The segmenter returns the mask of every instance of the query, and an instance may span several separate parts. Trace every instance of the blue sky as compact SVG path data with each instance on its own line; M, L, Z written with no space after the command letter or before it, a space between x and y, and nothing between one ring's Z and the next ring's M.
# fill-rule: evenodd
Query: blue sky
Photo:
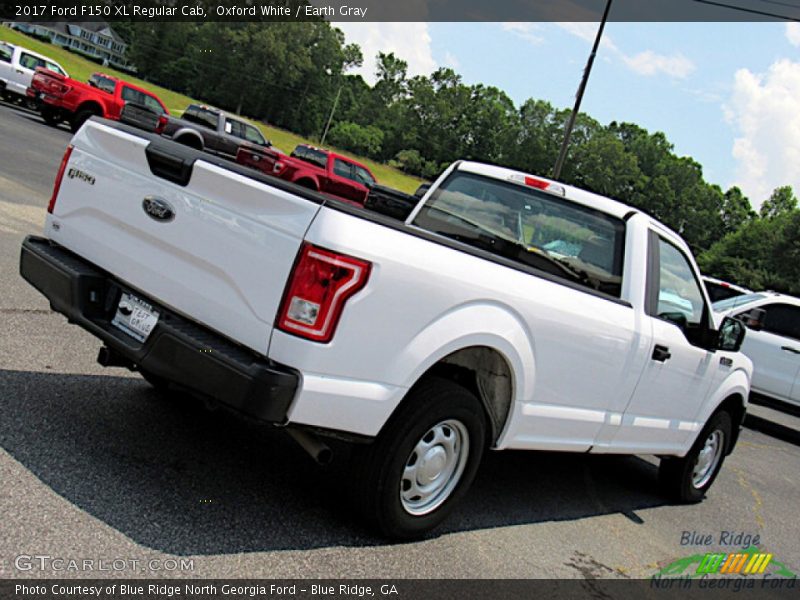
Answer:
M678 154L691 156L703 165L705 179L724 188L739 184L757 207L776 186L788 184L800 191L800 25L778 23L608 23L581 109L605 124L613 120L634 122L651 131L664 131ZM374 70L373 56L378 50L393 51L409 63L411 74L427 74L439 66L452 66L468 84L482 83L503 89L518 105L530 97L546 100L559 107L571 106L598 25L594 23L365 23L336 25L344 30L347 40L361 44L366 60L362 72L369 81Z

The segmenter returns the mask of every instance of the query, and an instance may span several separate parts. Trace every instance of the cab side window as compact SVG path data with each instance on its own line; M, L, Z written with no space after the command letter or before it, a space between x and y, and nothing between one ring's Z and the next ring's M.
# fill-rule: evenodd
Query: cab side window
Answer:
M352 179L353 177L351 171L351 165L337 158L334 161L333 172L337 175L345 178Z
M657 317L669 320L681 319L677 315L685 317L687 325L692 326L700 325L703 321L705 305L702 292L688 260L680 250L659 237L659 254L660 258Z
M699 278L692 267L692 262L685 252L652 229L649 235L646 311L648 315L671 323L680 328L689 343L705 349L708 344L710 314Z
M13 55L13 50L10 46L0 43L0 62L6 62L11 63Z
M34 70L38 67L45 67L45 61L29 54L22 52L20 59L20 65L25 68L32 70Z
M789 338L800 341L800 307L782 303L774 303L760 306L766 313L764 321L763 331L776 335Z
M245 123L244 128L245 137L247 141L261 145L265 145L266 141L259 131L254 127Z

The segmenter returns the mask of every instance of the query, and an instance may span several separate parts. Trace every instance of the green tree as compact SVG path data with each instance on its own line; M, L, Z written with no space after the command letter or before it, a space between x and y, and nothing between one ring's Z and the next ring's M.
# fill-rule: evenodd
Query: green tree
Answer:
M792 190L791 186L783 186L775 189L767 200L761 205L760 216L763 218L773 218L797 210L798 202Z

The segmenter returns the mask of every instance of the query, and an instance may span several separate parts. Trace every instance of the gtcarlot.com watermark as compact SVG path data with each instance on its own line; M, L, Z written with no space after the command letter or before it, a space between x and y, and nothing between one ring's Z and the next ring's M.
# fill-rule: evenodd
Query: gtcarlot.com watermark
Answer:
M22 572L40 572L57 573L80 572L171 572L194 571L194 560L186 558L169 558L147 559L125 558L106 558L102 559L86 558L64 557L36 554L21 554L14 558L13 565L16 570Z

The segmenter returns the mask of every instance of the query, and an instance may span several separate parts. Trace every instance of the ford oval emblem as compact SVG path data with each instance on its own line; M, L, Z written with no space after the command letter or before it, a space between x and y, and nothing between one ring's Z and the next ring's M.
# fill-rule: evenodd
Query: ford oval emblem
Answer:
M172 206L165 200L152 196L144 197L142 204L143 209L148 216L157 221L164 222L169 222L173 220L175 216L175 212Z

